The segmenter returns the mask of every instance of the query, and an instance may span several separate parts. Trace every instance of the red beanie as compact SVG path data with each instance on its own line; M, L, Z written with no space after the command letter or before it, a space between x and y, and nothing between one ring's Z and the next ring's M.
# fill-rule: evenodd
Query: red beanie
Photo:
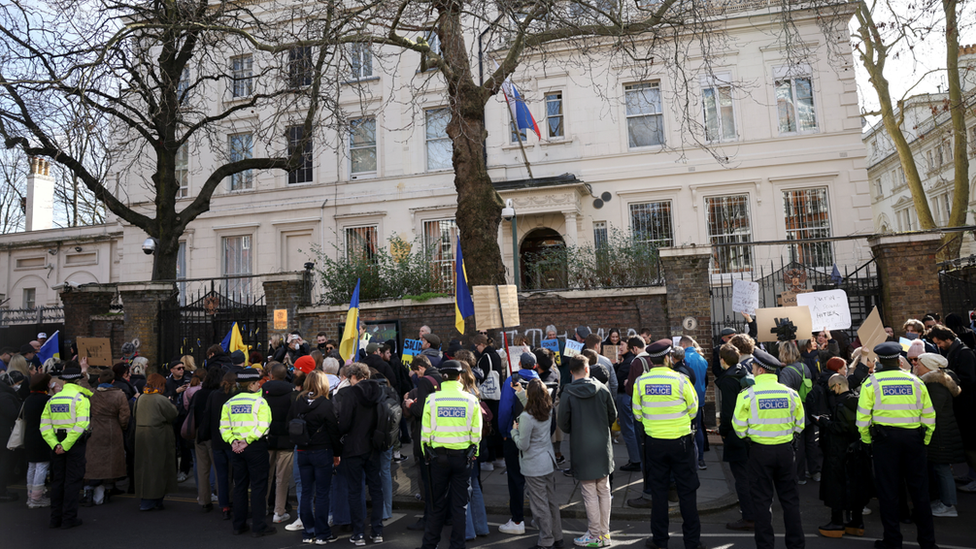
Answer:
M294 364L295 369L299 370L306 374L310 372L315 369L315 361L312 357L308 355L304 355L296 360Z

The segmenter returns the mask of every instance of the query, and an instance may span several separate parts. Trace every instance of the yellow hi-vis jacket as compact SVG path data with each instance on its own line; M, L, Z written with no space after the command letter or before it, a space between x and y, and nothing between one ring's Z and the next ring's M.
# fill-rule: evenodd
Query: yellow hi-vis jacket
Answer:
M272 418L270 407L260 393L250 393L244 392L236 395L227 401L222 408L219 429L221 437L224 441L230 444L235 440L242 440L249 444L253 443L267 434Z
M423 413L421 439L423 445L433 448L464 450L474 445L477 453L482 436L482 421L480 404L475 396L463 390L459 381L444 380L441 385L441 390L428 396Z
M691 423L698 413L698 403L697 394L691 381L685 375L663 366L656 366L638 377L634 386L632 402L634 418L642 424L646 434L652 438L672 440L691 434Z
M40 423L40 432L45 442L53 449L59 444L66 453L90 426L90 406L89 397L93 395L91 391L74 383L65 383L61 392L57 394L47 401L43 410ZM58 430L66 431L66 437L59 442L57 435Z
M899 428L912 429L925 426L924 444L929 444L935 429L935 412L926 386L920 379L912 374L899 369L882 371L871 375L862 385L858 403L856 424L863 442L869 444L872 440L869 427L873 424Z
M749 438L752 442L765 445L774 445L792 442L794 435L802 432L805 426L805 416L803 404L797 392L778 382L774 373L756 375L754 385L740 392L737 397L733 419L733 429L740 438Z

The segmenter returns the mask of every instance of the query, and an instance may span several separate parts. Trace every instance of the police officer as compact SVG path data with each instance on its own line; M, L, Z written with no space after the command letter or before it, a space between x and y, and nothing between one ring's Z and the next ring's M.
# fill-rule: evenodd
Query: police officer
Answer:
M648 470L652 500L651 515L651 536L644 544L651 549L666 549L669 541L668 490L672 474L676 485L681 513L684 545L686 549L697 549L703 546L700 541L700 523L697 508L696 491L700 485L696 465L696 451L691 425L698 412L698 400L694 386L686 376L671 369L670 355L672 348L670 340L662 339L646 347L647 356L639 356L633 360L645 371L635 382L632 401L635 420L642 424L646 435L643 460Z
M446 520L449 505L453 522L449 549L463 549L465 545L465 510L468 503L468 489L473 461L477 459L482 430L482 421L480 405L477 398L464 390L458 380L462 367L458 361L448 360L439 365L439 371L444 377L440 391L429 395L423 412L421 437L432 486L431 490L433 499L432 516L426 521L422 549L436 549L441 537L441 531Z
M771 520L771 506L775 489L783 510L786 533L785 540L787 549L802 549L805 545L800 515L795 458L794 437L803 431L805 424L804 408L798 394L787 386L779 383L775 372L783 366L781 362L766 352L758 349L753 352L752 371L756 383L738 394L733 419L733 428L738 437L751 441L748 468L751 484L751 493L755 508L755 540L757 549L772 549L774 545L774 533Z
M233 510L233 526L235 535L247 532L248 504L248 487L250 492L251 529L253 538L277 533L275 527L266 525L266 508L270 463L266 436L272 420L271 409L260 393L260 373L252 368L245 368L237 373L238 393L222 406L219 430L222 439L232 447L231 462L234 475Z
M46 403L41 416L40 432L45 442L52 448L51 469L52 476L50 528L68 529L82 524L82 520L77 516L80 499L79 494L83 485L86 468L86 443L89 431L91 390L78 385L84 374L78 364L72 361L66 365L60 376L64 383L63 389Z
M929 443L935 429L935 412L926 386L919 378L899 368L900 344L888 341L874 347L880 370L873 374L862 384L858 403L856 423L863 443L872 445L877 494L880 505L880 514L884 530L883 539L874 542L877 549L901 548L903 539L899 524L899 486L905 481L914 506L917 540L922 549L936 548L933 521L928 496L928 483L925 446Z

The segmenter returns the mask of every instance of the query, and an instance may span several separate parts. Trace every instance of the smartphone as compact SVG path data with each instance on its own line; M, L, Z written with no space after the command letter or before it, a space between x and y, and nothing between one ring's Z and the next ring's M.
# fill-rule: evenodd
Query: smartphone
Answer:
M513 386L521 382L520 374L518 372L514 372L511 377L512 383Z

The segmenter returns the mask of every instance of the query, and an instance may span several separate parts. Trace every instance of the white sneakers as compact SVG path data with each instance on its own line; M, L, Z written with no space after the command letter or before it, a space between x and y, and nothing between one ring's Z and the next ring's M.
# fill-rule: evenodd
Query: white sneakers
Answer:
M525 533L525 527L524 522L520 522L516 523L511 519L506 523L499 526L499 530L501 533L515 535L521 535Z
M301 519L299 518L289 525L285 526L285 530L290 531L300 531L304 530L304 526Z
M932 511L932 515L936 517L958 517L957 509L953 506L949 506L945 505L942 501L938 500L931 506Z
M279 516L276 512L273 517L273 523L277 524L280 523L287 521L291 518L290 514L287 512Z

